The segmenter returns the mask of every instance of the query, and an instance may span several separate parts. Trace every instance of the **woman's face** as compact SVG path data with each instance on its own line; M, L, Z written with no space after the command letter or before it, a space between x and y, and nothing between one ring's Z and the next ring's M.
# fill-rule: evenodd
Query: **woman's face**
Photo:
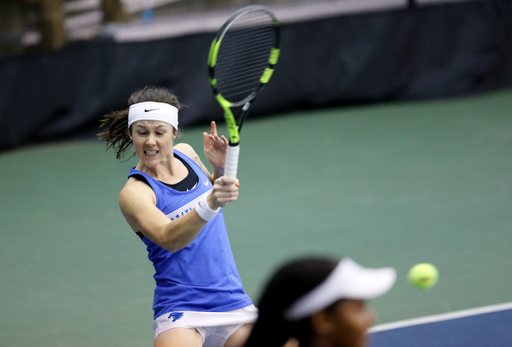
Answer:
M135 151L140 160L143 161L146 166L153 167L167 158L168 154L172 151L175 132L174 128L169 124L164 122L148 120L135 122L132 126L132 135Z
M372 326L376 315L367 307L365 302L361 300L342 299L327 314L331 323L330 335L331 345L338 347L362 347L367 346L367 329Z

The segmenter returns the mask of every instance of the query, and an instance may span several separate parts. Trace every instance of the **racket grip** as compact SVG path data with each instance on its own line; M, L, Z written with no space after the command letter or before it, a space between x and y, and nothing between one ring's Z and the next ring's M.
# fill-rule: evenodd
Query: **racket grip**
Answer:
M239 144L233 145L230 144L227 149L225 166L225 170L224 174L229 177L236 178L238 166L239 154L240 149Z

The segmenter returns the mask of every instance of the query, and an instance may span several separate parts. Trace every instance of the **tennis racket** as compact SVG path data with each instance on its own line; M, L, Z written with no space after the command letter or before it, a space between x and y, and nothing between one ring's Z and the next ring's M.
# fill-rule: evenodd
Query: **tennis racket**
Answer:
M208 59L209 73L209 81L216 99L223 109L227 127L229 144L226 155L225 176L236 178L238 167L240 132L243 124L255 99L270 79L279 56L279 23L271 12L264 7L255 5L242 8L230 17L219 30L211 45ZM236 119L234 110L238 110Z

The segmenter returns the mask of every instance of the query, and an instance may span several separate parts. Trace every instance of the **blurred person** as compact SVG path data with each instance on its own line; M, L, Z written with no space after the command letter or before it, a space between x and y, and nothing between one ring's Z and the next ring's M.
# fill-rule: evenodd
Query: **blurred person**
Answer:
M123 4L121 0L102 0L102 8L104 15L104 21L108 23L113 22L126 22L130 19L125 11Z
M178 132L178 111L181 107L177 97L164 88L147 87L133 93L129 99L129 109L109 113L103 118L102 125L106 130L97 136L107 142L107 148L115 148L116 158L121 159L133 145L138 161L137 165L131 169L126 183L120 192L119 201L120 208L127 222L147 246L148 256L154 264L156 285L153 304L155 337L154 346L221 347L237 347L243 345L257 316L257 310L244 290L230 246L221 208L238 199L239 191L238 180L228 177L223 177L226 151L228 143L227 138L217 136L215 121L211 123L211 133L203 133L204 151L206 158L213 168L213 174L208 171L193 148L187 144L174 142Z
M375 298L389 291L396 280L396 271L392 268L370 269L362 267L349 258L343 258L339 261L323 257L305 257L292 260L280 267L271 277L264 289L258 304L259 316L245 347L279 347L283 346L318 347L360 347L367 346L367 329L374 323L374 313L366 306L366 300Z
M65 44L66 41L64 25L63 0L39 0L40 14L40 24L42 40L42 47L46 50L56 50L62 48Z

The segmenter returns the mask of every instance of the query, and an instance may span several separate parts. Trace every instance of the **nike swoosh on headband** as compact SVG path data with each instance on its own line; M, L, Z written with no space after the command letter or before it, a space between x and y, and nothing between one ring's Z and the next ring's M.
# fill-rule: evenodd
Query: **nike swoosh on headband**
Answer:
M133 104L129 107L128 120L128 127L130 127L134 122L142 120L151 120L165 122L171 125L174 129L178 130L178 108L167 103L155 102L148 101L150 102L144 102Z

